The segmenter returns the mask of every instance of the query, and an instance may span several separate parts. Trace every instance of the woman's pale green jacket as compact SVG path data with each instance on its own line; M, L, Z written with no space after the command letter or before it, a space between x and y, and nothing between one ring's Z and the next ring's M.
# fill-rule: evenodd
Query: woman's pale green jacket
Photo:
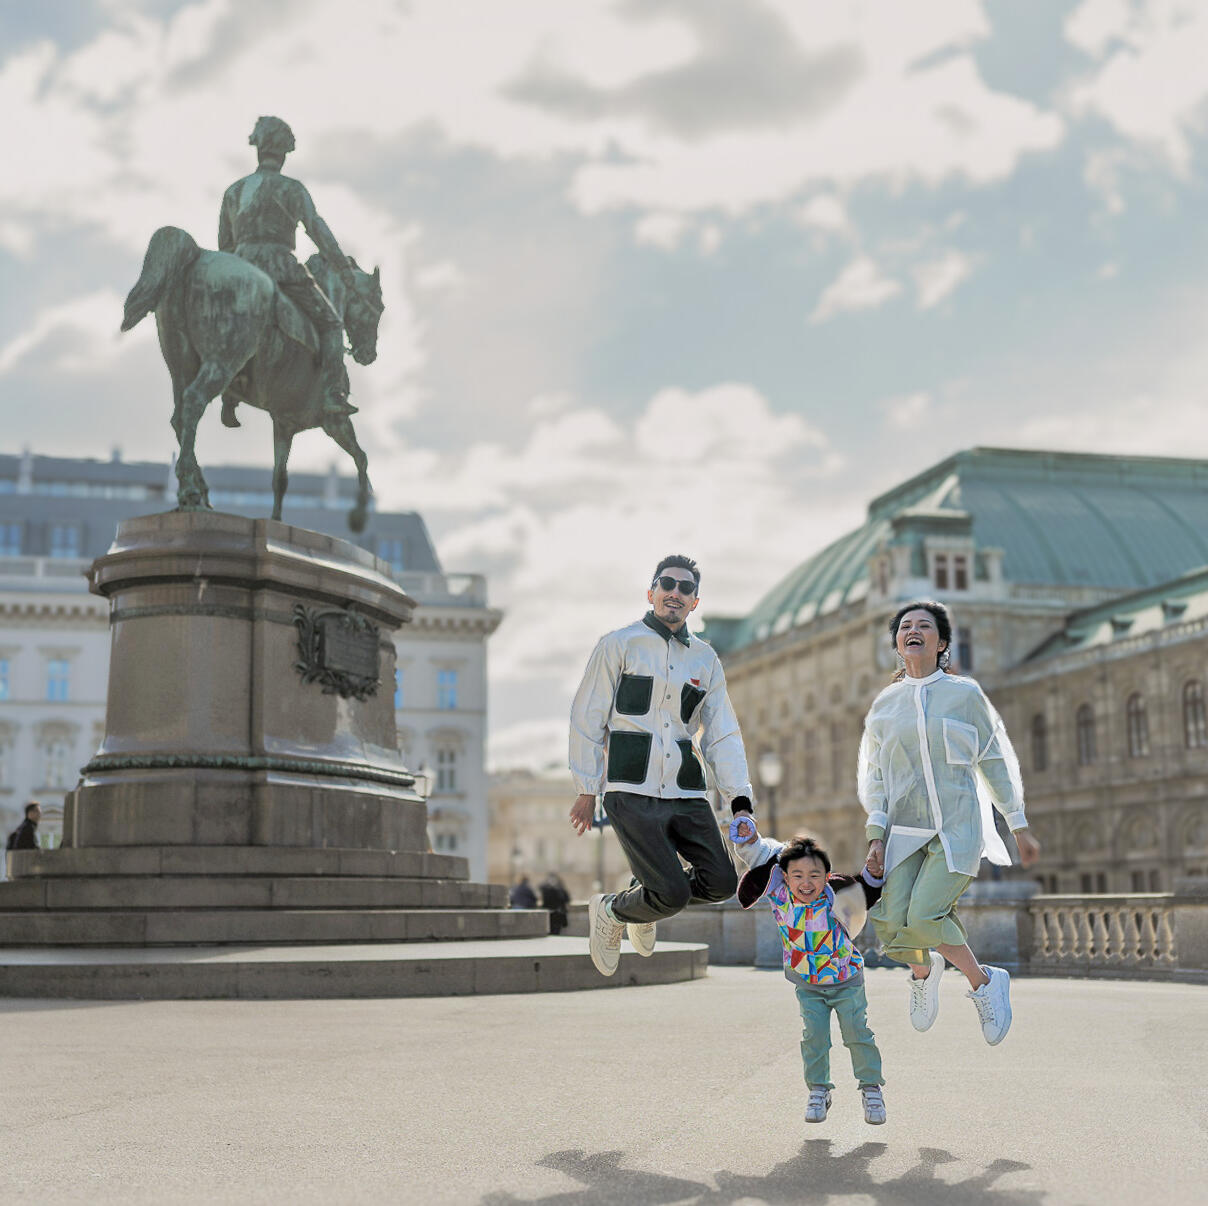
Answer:
M975 680L938 671L924 679L907 677L890 685L877 696L867 713L859 757L858 794L868 815L867 838L885 838L885 874L938 834L951 871L975 877L983 856L1002 866L1012 862L993 822L992 807L1003 814L1011 831L1027 828L1020 765L998 714Z

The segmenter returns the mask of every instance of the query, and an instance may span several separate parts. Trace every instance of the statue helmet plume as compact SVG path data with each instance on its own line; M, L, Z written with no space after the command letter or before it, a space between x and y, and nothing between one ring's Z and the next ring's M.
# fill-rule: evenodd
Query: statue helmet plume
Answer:
M256 146L261 157L267 155L282 158L294 149L296 144L292 130L286 122L276 116L260 116L248 140L250 145Z

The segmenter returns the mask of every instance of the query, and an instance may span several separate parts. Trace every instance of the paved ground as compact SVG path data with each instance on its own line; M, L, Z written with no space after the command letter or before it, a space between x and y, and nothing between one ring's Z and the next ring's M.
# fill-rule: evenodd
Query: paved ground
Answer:
M0 1001L0 1200L5 1202L462 1203L489 1206L535 1202L583 1206L792 1203L1029 1206L1204 1202L1208 1161L1208 987L1188 985L1020 979L1014 984L1015 1028L1001 1047L986 1048L954 972L944 978L940 1019L929 1034L915 1035L906 1020L904 972L869 973L870 1016L885 1058L889 1123L877 1129L863 1124L845 1050L835 1051L836 1100L825 1125L804 1125L795 997L778 973L715 967L703 981L622 991L385 1001L77 1003Z

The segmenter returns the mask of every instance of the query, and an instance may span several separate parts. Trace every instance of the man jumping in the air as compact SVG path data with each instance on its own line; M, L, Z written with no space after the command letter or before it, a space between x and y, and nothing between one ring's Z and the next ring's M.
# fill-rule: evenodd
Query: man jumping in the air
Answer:
M718 902L735 893L737 877L706 796L705 763L735 815L752 814L751 791L743 743L719 659L709 644L690 634L685 623L699 601L700 574L693 559L676 555L661 560L647 595L652 609L640 620L604 636L593 651L571 710L570 767L579 794L569 816L580 836L592 826L597 794L604 793L604 808L635 876L631 887L618 894L596 894L589 903L589 949L594 964L604 976L617 971L623 930L638 954L649 957L655 946L655 923L694 902ZM679 858L691 865L685 873Z

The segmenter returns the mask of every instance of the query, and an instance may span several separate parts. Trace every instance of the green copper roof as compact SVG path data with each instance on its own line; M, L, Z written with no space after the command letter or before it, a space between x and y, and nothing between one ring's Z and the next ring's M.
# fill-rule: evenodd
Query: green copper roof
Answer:
M880 543L914 545L914 573L922 575L921 535L970 528L977 549L1002 549L1004 577L1013 584L1097 587L1137 592L1208 564L1208 461L976 448L958 453L870 502L866 524L807 559L769 592L723 643L729 650L771 636L863 598L869 588L867 559Z
M1153 588L1123 596L1070 615L1062 631L1047 639L1025 660L1029 663L1112 644L1124 640L1149 635L1176 625L1208 618L1208 568L1202 568Z

